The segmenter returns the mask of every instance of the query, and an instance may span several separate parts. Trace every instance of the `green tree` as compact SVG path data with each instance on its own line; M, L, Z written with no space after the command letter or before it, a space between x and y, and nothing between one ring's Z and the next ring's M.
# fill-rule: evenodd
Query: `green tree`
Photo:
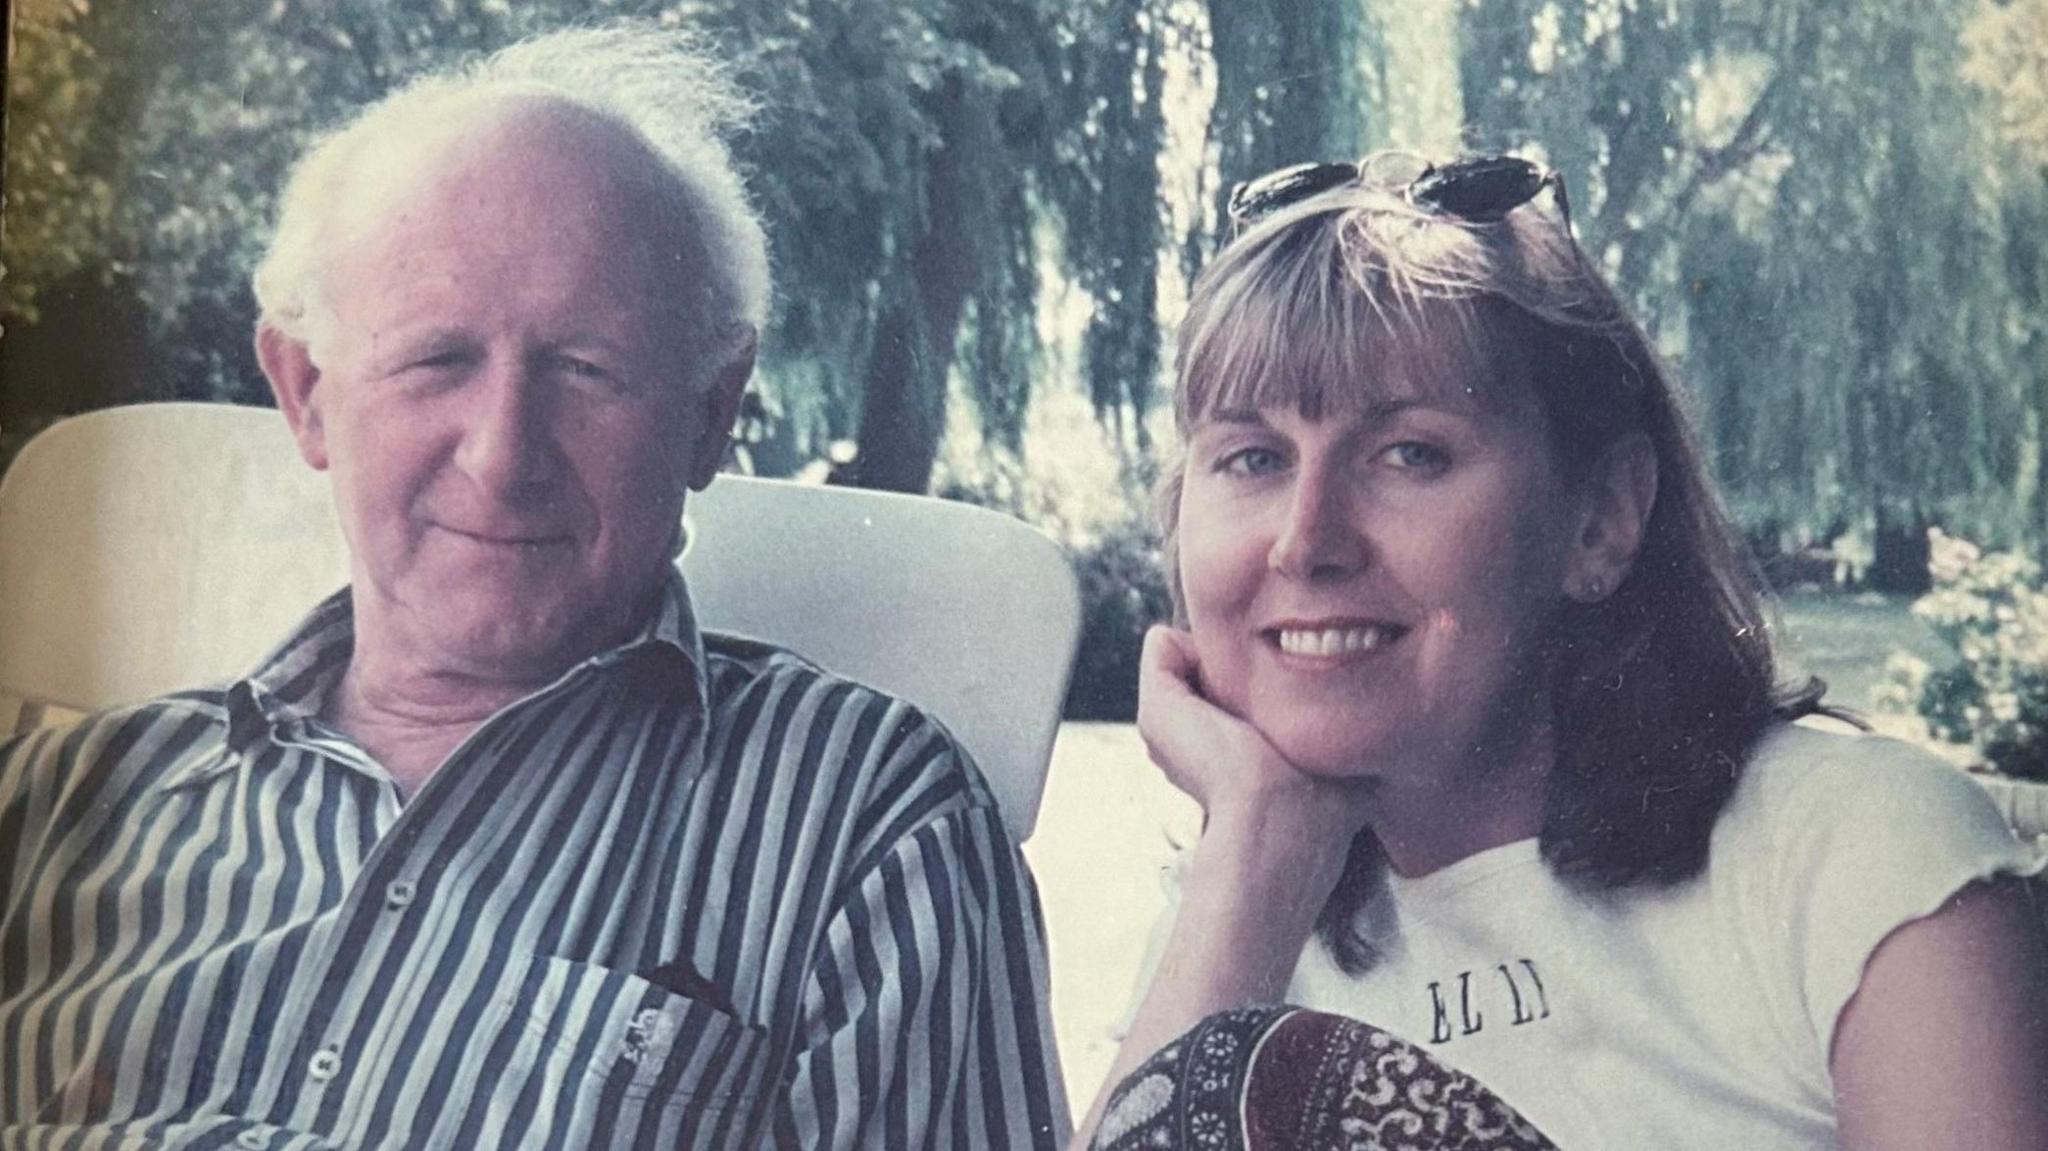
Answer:
M1969 9L1958 0L1880 0L1851 7L1713 0L1682 4L1484 0L1466 9L1461 60L1467 117L1482 140L1542 145L1573 188L1580 231L1703 392L1716 459L1746 518L1815 534L1844 521L1870 526L1885 574L1907 587L1924 578L1924 526L1934 517L1973 533L2010 534L2024 517L2015 485L2040 443L2026 380L2040 371L2014 326L2022 296L2009 274L2023 207L1991 173L1985 101L1963 78L1962 29Z
M762 130L742 147L767 210L786 304L768 341L767 386L801 455L829 438L859 436L865 482L917 491L927 483L951 371L959 369L988 417L1009 435L1019 426L1035 364L1035 186L1051 152L1057 42L1100 43L1022 0L822 0L776 5L727 0L700 3L442 0L387 5L354 0L220 0L165 16L139 5L44 7L23 28L27 67L17 73L14 127L25 145L9 174L9 319L32 328L40 299L74 273L112 280L128 268L164 375L134 392L59 399L39 380L9 390L61 410L131 397L196 395L259 401L263 394L247 350L251 306L246 285L286 165L312 134L416 72L553 26L617 14L691 23L722 41L768 105Z

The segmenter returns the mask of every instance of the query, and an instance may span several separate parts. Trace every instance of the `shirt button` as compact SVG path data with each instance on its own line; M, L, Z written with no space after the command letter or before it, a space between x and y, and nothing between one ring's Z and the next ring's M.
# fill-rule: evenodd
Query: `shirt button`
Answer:
M333 1079L340 1071L342 1063L340 1052L331 1046L318 1051L311 1057L308 1067L308 1073L313 1080L324 1082Z
M268 1130L257 1128L247 1128L240 1132L236 1138L236 1143L249 1151L263 1151L270 1147L271 1137Z
M391 910L400 910L410 905L417 897L417 886L411 881L399 880L391 883L387 889L387 908Z

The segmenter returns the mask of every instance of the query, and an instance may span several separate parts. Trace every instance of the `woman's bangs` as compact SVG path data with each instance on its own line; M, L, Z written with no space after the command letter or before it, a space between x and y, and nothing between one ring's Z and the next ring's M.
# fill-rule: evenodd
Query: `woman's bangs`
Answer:
M1359 284L1333 251L1331 259L1289 261L1214 294L1188 334L1177 413L1184 429L1215 412L1244 412L1290 406L1311 420L1409 401L1461 408L1475 402L1495 374L1496 357L1470 297L1412 297L1393 288L1381 274Z

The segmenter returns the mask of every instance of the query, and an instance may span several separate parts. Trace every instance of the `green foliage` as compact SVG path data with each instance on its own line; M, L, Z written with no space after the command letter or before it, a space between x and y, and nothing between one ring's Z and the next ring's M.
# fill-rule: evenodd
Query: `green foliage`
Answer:
M120 267L120 254L101 251L98 238L106 232L116 197L104 157L94 148L95 109L117 102L119 77L95 65L94 54L77 27L50 3L21 5L15 19L15 62L7 76L7 166L11 170L5 231L7 276L0 286L7 313L31 321L36 318L34 290L83 272L105 277Z
M1164 59L1178 39L1193 33L1160 0L1092 0L1071 8L1095 28L1096 43L1074 39L1062 48L1059 65L1063 100L1057 112L1070 129L1057 135L1048 167L1047 198L1064 225L1064 250L1076 282L1094 304L1084 335L1083 367L1087 392L1099 413L1130 411L1140 416L1147 410L1161 363L1156 270L1167 236L1161 201L1160 164L1165 142ZM1148 449L1139 420L1138 448Z
M1852 5L1726 0L1650 4L1621 0L1472 0L1460 28L1467 133L1482 145L1541 149L1567 178L1579 232L1698 390L1717 467L1744 519L1783 524L1811 538L1840 523L1881 538L1915 534L1928 518L1995 539L2039 539L2048 499L2041 472L2042 330L2040 172L2013 174L1993 130L2000 117L1985 88L1995 76L2023 97L2039 68L2039 48L1988 53L1989 28L2013 29L2035 6L1980 0L1880 0Z
M1366 19L1366 5L1293 0L1218 0L1206 6L1217 91L1208 131L1216 156L1216 219L1223 222L1222 205L1234 183L1283 166L1361 153L1373 134L1363 118L1379 96L1362 88L1363 62L1378 59L1379 24Z
M1962 539L1937 533L1933 540L1935 589L1914 603L1913 611L1957 651L1959 662L1938 671L1911 657L1895 656L1891 664L1892 700L1910 703L1942 738L1974 745L1995 768L2010 775L2048 780L2048 587L2043 587L2041 566L2028 557L2009 552L1984 552Z
M1934 520L1986 540L2048 548L2048 143L2042 99L2044 0L1466 0L1452 7L1381 0L446 0L219 0L183 6L32 0L20 6L10 100L4 297L11 376L0 419L12 429L63 411L146 397L262 398L248 347L248 275L286 162L312 134L416 71L564 23L622 15L688 23L715 36L765 103L761 129L741 146L770 219L782 300L764 351L763 391L787 456L814 459L831 441L858 440L863 483L924 489L962 396L981 439L1022 454L1033 407L1077 381L1106 426L1112 458L1145 467L1175 284L1215 242L1215 204L1232 181L1288 162L1343 155L1416 134L1400 117L1443 94L1442 138L1541 153L1565 175L1578 231L1697 389L1713 456L1743 519L1814 537L1835 525L1882 539ZM1052 285L1079 292L1077 333L1044 327ZM1042 331L1078 352L1055 365Z
M766 344L766 390L804 448L858 434L875 483L922 489L944 416L947 376L957 366L975 386L980 409L998 424L1018 425L1036 372L1037 185L1054 152L1063 53L1089 52L1105 38L1063 16L1017 0L823 0L767 5L745 0L531 0L425 0L388 4L311 0L222 0L169 12L155 5L45 3L23 19L20 64L12 80L13 147L6 241L9 318L32 328L42 300L78 273L109 282L129 268L160 378L134 394L44 397L56 410L148 397L261 398L247 348L251 309L245 282L265 236L286 165L311 136L415 73L563 24L621 16L687 23L718 38L766 107L760 131L740 148L769 217L784 304ZM17 418L41 414L16 385Z

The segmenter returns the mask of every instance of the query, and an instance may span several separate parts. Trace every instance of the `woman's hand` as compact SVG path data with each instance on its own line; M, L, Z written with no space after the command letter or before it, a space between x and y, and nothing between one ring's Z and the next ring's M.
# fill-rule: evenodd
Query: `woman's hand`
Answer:
M1164 1044L1216 1010L1280 1002L1324 903L1341 875L1351 841L1365 822L1367 783L1321 779L1300 771L1252 726L1201 695L1199 662L1190 635L1164 626L1148 631L1141 661L1138 727L1150 754L1174 784L1203 805L1205 828L1181 882L1173 929L1106 1083L1113 1086ZM1100 1117L1103 1099L1096 1100L1072 1147L1085 1148Z
M1199 659L1189 633L1160 624L1147 631L1141 656L1137 726L1150 756L1174 785L1197 801L1205 812L1205 842L1210 834L1256 836L1261 854L1271 863L1283 858L1296 869L1306 864L1325 882L1318 893L1317 906L1339 874L1350 842L1365 821L1368 784L1324 779L1300 771L1249 723L1202 696Z

